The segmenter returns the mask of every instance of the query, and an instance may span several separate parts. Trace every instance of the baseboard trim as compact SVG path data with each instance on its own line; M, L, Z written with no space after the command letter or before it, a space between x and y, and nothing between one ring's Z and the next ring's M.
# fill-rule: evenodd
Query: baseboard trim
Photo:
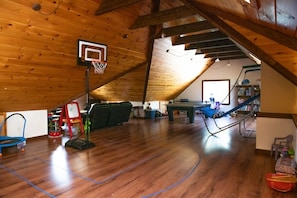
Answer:
M271 151L267 150L260 149L256 149L255 152L255 154L266 155L271 155Z
M261 117L274 118L281 118L288 119L292 119L292 114L284 113L278 113L262 112L257 112L257 117Z

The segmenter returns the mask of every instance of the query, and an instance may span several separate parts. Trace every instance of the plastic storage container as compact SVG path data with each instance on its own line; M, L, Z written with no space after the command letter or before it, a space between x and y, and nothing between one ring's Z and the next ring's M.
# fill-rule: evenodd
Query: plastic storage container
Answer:
M154 119L156 115L156 110L145 110L145 118L148 119Z

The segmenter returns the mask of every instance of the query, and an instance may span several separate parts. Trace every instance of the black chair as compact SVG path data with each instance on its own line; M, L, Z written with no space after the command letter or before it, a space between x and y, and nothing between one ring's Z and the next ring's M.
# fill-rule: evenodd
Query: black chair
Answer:
M109 103L110 113L109 115L108 126L113 126L118 124L121 123L121 116L120 109L121 105L118 103Z
M109 106L109 104L105 104L104 103L100 104L95 104L90 111L91 128L91 132L92 131L96 129L102 128L107 126L109 118L110 111Z
M132 103L128 102L121 102L120 105L121 105L120 110L120 120L121 124L123 122L128 122L131 114L132 108Z

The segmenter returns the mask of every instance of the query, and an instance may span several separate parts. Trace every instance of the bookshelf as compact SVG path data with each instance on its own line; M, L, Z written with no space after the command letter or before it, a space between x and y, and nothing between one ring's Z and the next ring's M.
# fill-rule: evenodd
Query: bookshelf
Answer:
M237 93L237 101L236 99L237 105L238 105L242 103L247 100L247 99L256 95L260 93L260 86L258 85L238 85L237 87L236 85L237 90L236 95ZM259 112L260 104L260 98L257 99L245 106L236 111L238 112L236 113L247 113L253 110L257 112L258 110Z

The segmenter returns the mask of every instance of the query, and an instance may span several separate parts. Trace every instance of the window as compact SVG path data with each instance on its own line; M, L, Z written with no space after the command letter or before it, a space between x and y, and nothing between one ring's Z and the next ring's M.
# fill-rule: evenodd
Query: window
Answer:
M230 81L229 79L226 79L222 80L203 80L202 83L202 99L203 101L207 101L209 102L211 97L214 97L216 102L220 102L221 104L228 105L230 104Z

